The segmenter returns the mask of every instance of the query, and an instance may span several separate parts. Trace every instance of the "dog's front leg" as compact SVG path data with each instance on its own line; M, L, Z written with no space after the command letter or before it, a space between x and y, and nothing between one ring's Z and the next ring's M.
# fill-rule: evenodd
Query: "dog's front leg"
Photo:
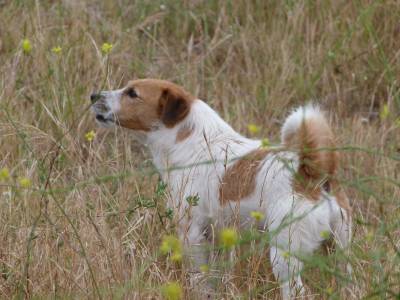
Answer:
M186 226L181 226L184 228L179 228L178 232L181 240L183 242L185 253L185 255L188 259L191 267L190 268L191 271L200 271L200 266L208 263L207 246L207 241L204 233L204 229L198 224L192 222Z
M201 299L207 298L211 298L212 289L208 282L206 277L201 271L201 267L208 264L209 252L209 248L210 246L205 234L205 229L204 224L194 222L192 220L189 222L182 222L179 227L178 233L183 244L187 271L190 278L190 284Z
M289 257L286 253L290 253L282 250L275 247L273 245L270 249L270 258L273 269L273 272L280 285L283 299L286 300L304 296L304 289L300 275L300 272L302 268L302 262L295 257Z

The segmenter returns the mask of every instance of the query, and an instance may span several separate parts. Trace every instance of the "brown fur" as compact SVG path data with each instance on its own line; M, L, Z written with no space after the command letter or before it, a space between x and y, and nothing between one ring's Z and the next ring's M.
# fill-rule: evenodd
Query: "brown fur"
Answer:
M219 199L222 206L230 201L239 201L245 197L249 196L256 188L256 176L261 164L268 152L266 149L258 149L251 152L242 158L234 162L226 171L220 184L219 193Z
M304 121L298 131L286 137L284 143L288 146L299 149L299 168L296 174L293 183L293 191L304 195L308 198L317 201L320 197L322 189L334 195L339 206L347 211L348 216L351 214L351 207L347 197L340 187L336 178L339 161L339 155L335 148L335 138L326 120L321 118L312 118Z
M345 210L349 216L351 215L352 211L349 201L345 193L340 187L337 181L336 180L332 180L332 194L334 195L339 206Z
M330 148L335 148L335 143L333 134L329 126L325 120L320 118L314 119L305 119L297 133L286 138L285 143L292 147L299 149L299 167L293 182L293 188L295 192L302 194L311 199L318 200L321 193L321 189L325 181L325 186L330 188L330 182L336 174L338 163L338 152Z
M189 137L192 133L193 132L193 128L189 127L183 127L179 129L176 136L176 143L179 143L183 141Z
M124 93L121 99L121 107L120 111L117 115L117 121L120 126L131 129L136 130L150 131L152 126L159 121L163 122L168 127L172 127L185 118L189 112L191 104L194 98L179 86L167 81L152 79L130 81L125 89L133 88L139 96L133 99Z

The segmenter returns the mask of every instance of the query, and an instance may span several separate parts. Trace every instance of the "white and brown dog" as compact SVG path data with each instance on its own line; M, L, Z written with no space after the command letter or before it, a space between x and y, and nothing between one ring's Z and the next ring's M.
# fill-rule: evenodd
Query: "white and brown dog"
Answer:
M351 215L349 203L344 193L340 191L336 177L338 165L338 154L335 150L334 137L324 116L317 107L309 106L298 108L286 120L281 130L282 145L278 147L263 147L261 141L249 139L236 132L206 103L192 96L182 88L168 81L148 79L130 81L125 88L91 95L92 109L99 124L108 127L116 125L129 129L150 149L155 165L168 186L171 197L168 204L176 212L179 225L178 233L192 258L196 267L207 262L208 256L204 246L208 240L206 235L207 229L211 224L221 227L228 218L239 217L241 227L253 224L250 215L252 211L260 211L265 218L259 223L260 229L271 232L270 259L275 277L280 281L283 299L288 299L299 293L304 293L300 272L302 265L298 255L310 253L320 246L326 236L325 232L331 233L339 247L347 247L351 237ZM198 195L198 205L191 207L186 198Z

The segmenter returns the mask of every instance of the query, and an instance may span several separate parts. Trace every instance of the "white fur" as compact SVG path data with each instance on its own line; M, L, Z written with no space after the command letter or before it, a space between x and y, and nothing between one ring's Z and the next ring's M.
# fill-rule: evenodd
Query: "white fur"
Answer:
M282 127L281 132L281 139L283 143L287 143L287 138L296 133L305 119L312 119L317 120L322 122L320 123L325 123L325 117L318 106L315 106L309 103L308 105L295 109L289 116L285 121Z
M104 121L100 122L96 122L101 126L107 128L113 127L115 123L115 116L119 111L121 109L120 100L124 89L117 89L119 90L105 91L101 91L100 96L106 101L98 101L92 105L91 110L97 115L101 115L104 117Z
M110 113L111 113L115 114L119 112L120 108L120 99L124 89L117 89L119 90L105 91L101 92L101 95L105 97L107 100L107 102L106 102L110 109Z
M259 228L270 232L272 239L270 256L274 273L281 283L283 298L288 299L304 291L299 273L303 264L296 256L303 254L310 253L320 245L323 239L321 232L328 231L339 237L341 247L347 247L350 234L346 212L339 207L334 196L324 193L317 202L307 199L303 196L295 193L292 188L293 172L297 168L298 158L296 153L280 151L272 152L266 156L256 178L256 189L251 195L239 202L232 202L222 207L219 200L219 186L226 169L237 159L261 146L261 142L243 137L222 120L217 113L201 100L196 100L192 105L189 115L172 129L158 123L158 129L147 133L146 142L154 159L154 163L170 190L168 206L173 208L179 221L178 232L185 243L188 255L194 260L194 271L201 264L207 262L207 254L201 245L207 242L203 231L211 222L218 227L223 227L231 217L239 217L242 227L253 223L250 217L250 211L260 211L266 216ZM282 140L289 134L295 134L304 118L324 118L318 108L308 106L296 110L288 117L282 129ZM192 134L180 142L176 142L177 132L182 128L192 128ZM186 198L197 194L200 199L198 206L189 208ZM341 214L346 215L346 220L341 220Z
M222 207L219 201L219 186L226 167L245 154L260 147L260 141L251 140L240 135L219 117L217 113L201 100L197 100L193 105L189 117L172 129L162 128L148 135L148 144L156 166L160 172L164 181L168 183L171 193L169 205L179 212L180 228L187 244L193 246L205 242L204 229L210 222L219 227L223 226L227 216L239 215L242 225L250 224L250 212L255 210L263 212L265 216L263 227L272 233L271 258L275 275L282 281L282 290L284 298L290 298L296 291L303 292L301 280L298 273L301 269L302 262L295 255L310 253L318 247L323 240L321 233L325 231L334 232L333 223L338 222L342 225L341 213L347 214L338 205L334 197L325 193L318 204L294 193L292 187L293 170L297 168L297 157L296 153L282 152L267 155L257 176L257 187L253 194L239 202L234 202ZM287 133L295 133L303 118L324 118L317 107L308 106L296 110L287 120L282 130L283 139ZM185 140L179 143L174 142L177 132L182 126L193 128L192 134ZM192 208L188 214L186 197L197 194L200 198L199 205ZM197 250L195 260L199 263L207 262L204 253L203 257ZM288 260L281 254L288 251L292 254ZM340 240L342 246L346 246L348 239ZM288 226L282 226L284 219Z

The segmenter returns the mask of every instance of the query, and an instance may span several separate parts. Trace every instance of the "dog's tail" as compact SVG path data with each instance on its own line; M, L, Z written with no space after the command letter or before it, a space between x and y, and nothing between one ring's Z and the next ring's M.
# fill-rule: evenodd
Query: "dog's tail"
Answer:
M281 136L282 142L285 146L298 152L299 158L299 164L297 172L295 175L297 185L313 194L313 191L320 190L319 187L323 186L326 190L330 191L330 180L336 173L338 165L338 154L335 150L335 138L326 118L317 106L309 105L299 108L292 112L285 121L281 131Z

